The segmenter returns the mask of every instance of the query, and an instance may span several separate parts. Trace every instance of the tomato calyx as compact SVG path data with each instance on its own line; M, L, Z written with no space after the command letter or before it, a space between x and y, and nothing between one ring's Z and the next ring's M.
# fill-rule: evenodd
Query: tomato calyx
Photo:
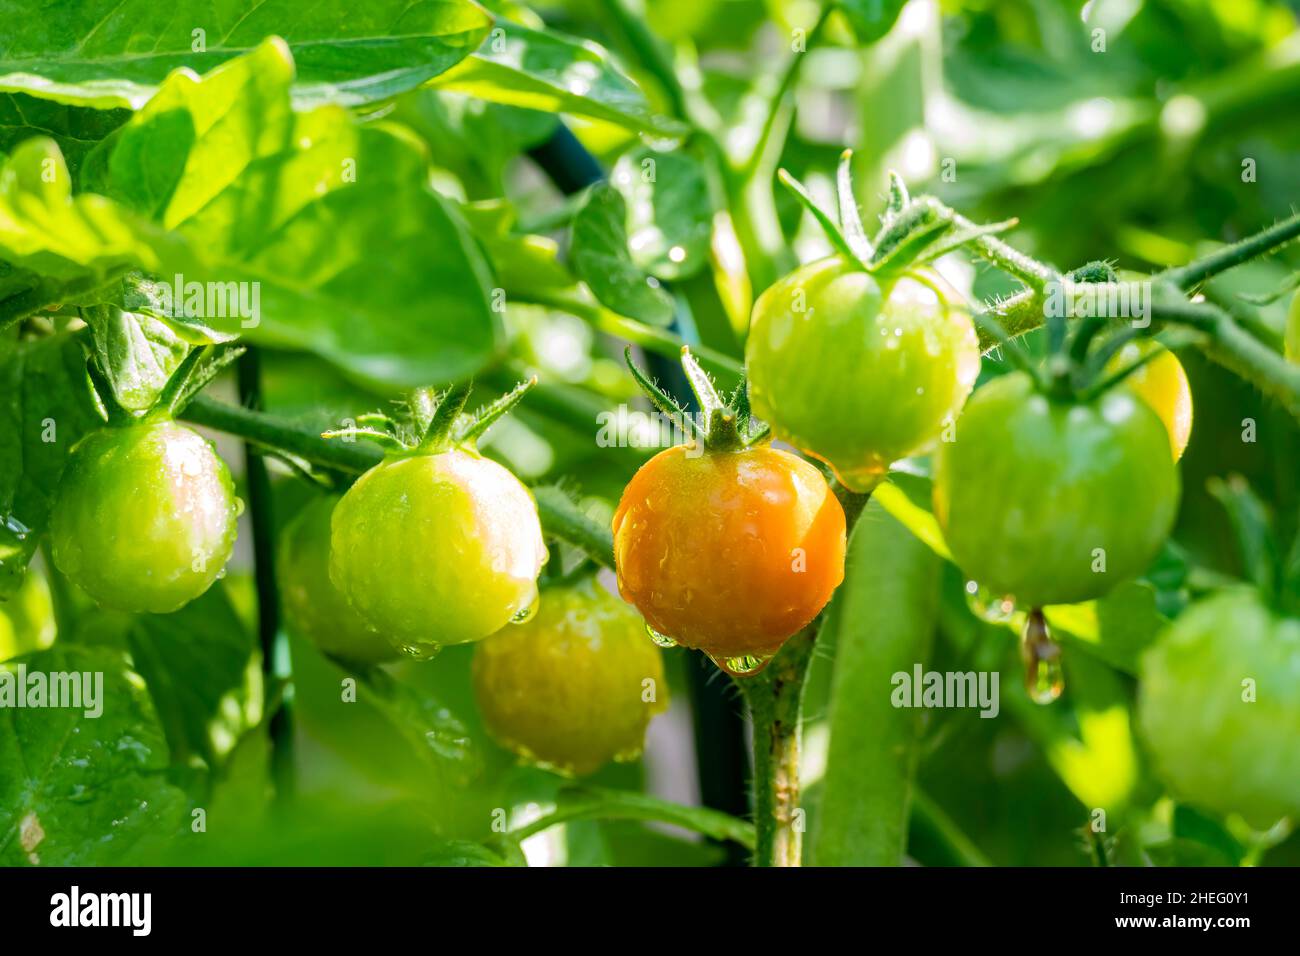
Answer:
M367 439L380 445L393 458L436 455L456 449L476 452L476 441L491 425L510 412L537 383L537 376L532 376L509 392L472 413L465 413L464 409L472 391L473 381L453 386L440 393L430 387L415 388L405 399L393 416L379 411L358 416L354 424L344 428L322 432L322 438Z
M968 220L932 196L911 197L902 178L891 170L887 207L875 239L868 238L853 190L851 169L852 151L846 148L841 155L837 171L836 188L839 225L816 203L803 185L784 169L778 170L778 177L813 216L837 252L863 271L885 277L910 271L916 266L932 261L960 247L1011 229L1019 223L1016 219L981 225Z
M689 385L700 409L698 416L692 415L675 399L658 386L633 360L630 346L625 349L625 360L634 379L655 407L691 440L700 442L706 451L719 453L743 450L770 439L770 427L753 416L750 408L746 382L743 378L729 397L724 398L687 347L682 346L681 362Z

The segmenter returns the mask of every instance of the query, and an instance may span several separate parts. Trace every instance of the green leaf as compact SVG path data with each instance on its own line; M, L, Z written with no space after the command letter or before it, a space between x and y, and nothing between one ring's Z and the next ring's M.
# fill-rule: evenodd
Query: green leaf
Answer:
M85 354L77 335L64 334L17 346L0 360L0 601L21 585L23 573L46 526L53 495L70 449L86 432L102 424L91 393L85 369Z
M0 40L0 91L20 91L59 102L103 108L120 107L139 109L172 72L184 68L202 72L256 48L269 35L280 35L289 44L299 65L293 100L302 107L328 103L356 106L376 102L416 87L467 57L480 45L492 22L484 9L466 0L440 0L416 5L400 0L370 0L362 11L344 0L326 0L306 6L286 0L189 0L163 5L147 0L88 0L54 9L37 0L13 0L4 7L5 32Z
M495 24L482 47L474 54L430 83L438 89L468 94L484 100L547 112L579 115L616 124L637 131L652 132L667 136L682 136L687 129L681 123L652 113L641 91L611 63L608 53L595 43L546 30L535 30L503 20Z
M552 289L569 290L576 286L577 280L559 258L559 245L548 236L514 232L516 213L506 200L491 200L463 205L460 212L486 254L497 282L508 294Z
M883 38L892 28L907 0L835 0L835 3L848 20L860 45L869 45Z
M681 153L660 153L641 147L624 154L617 163L611 176L611 183L625 198L628 210L627 228L632 259L644 271L666 280L682 279L695 274L707 264L712 230L713 203L704 169L694 157Z
M59 647L0 666L15 676L23 665L29 682L34 675L73 672L90 675L91 682L103 678L97 698L103 712L97 717L86 717L86 708L0 708L0 865L84 866L120 863L179 832L187 805L184 793L166 782L167 748L142 681L128 669L121 652L106 648Z
M928 505L930 484L928 479L899 473L892 473L889 481L881 484L873 492L873 498L892 516L910 530L915 537L927 545L937 555L947 560L953 560L940 527Z
M152 407L170 378L188 353L190 346L169 325L149 315L126 312L114 305L97 305L80 309L81 315L91 330L96 358L112 389L117 403L129 411L146 411Z
M670 325L674 314L674 299L651 277L646 275L634 262L628 247L625 202L617 190L605 183L592 188L586 202L574 219L569 259L574 271L590 288L598 300L615 312L656 325Z
M201 80L179 73L87 163L87 183L182 239L160 254L166 268L151 269L175 286L172 307L216 330L269 344L312 350L362 380L403 387L462 379L475 373L497 352L500 322L489 306L487 265L455 208L428 186L427 154L406 129L381 123L361 124L337 106L294 114L287 96L293 65L282 42L270 40L248 56L218 68Z
M84 194L73 197L71 176L55 141L40 136L21 143L0 170L0 256L39 275L63 283L76 283L79 289L88 290L107 281L113 274L134 265L154 271L162 265L152 235L146 235L146 224L126 210L101 196Z
M873 500L862 514L851 540L846 574L824 628L832 628L836 651L829 715L831 737L813 849L815 865L899 866L905 849L912 785L919 751L921 710L894 707L892 674L913 672L913 666L927 661L936 617L940 563L935 554Z
M68 165L72 181L76 182L82 160L98 143L130 118L130 111L123 109L100 109L70 105L21 93L0 93L0 152L10 153L21 141L38 136L51 137L57 144Z
M140 615L128 630L127 639L135 666L144 677L171 749L173 762L183 765L198 756L211 768L219 766L243 735L261 720L263 688L257 642L238 617L219 583L177 612L165 615Z

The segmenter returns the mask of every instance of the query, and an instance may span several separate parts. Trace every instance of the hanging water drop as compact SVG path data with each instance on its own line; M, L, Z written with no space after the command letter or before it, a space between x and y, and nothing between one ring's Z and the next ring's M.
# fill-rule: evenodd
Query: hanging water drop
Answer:
M399 651L417 661L427 661L433 659L439 652L442 646L435 644L408 644L400 643L395 646Z
M762 671L772 661L772 656L744 655L729 657L715 657L710 654L710 659L722 670L731 676L740 678L752 676Z
M1025 687L1031 699L1038 704L1050 704L1060 697L1064 689L1064 674L1061 659L1061 648L1051 637L1041 608L1035 608L1027 616L1022 639L1022 659L1024 663Z
M662 648L673 648L678 646L678 642L673 638L663 634L654 629L648 622L645 626L646 633L656 645Z
M529 603L516 612L510 619L509 623L518 625L527 623L532 620L535 616L540 606L540 594L535 591Z

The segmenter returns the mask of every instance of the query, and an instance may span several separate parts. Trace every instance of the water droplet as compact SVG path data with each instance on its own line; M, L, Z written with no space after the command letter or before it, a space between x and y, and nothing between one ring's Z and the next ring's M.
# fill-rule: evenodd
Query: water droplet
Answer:
M245 510L245 503L243 499L239 497L236 497L234 503L234 513L236 518L242 516Z
M1027 616L1023 634L1022 659L1024 663L1025 687L1031 699L1037 704L1050 704L1060 697L1064 689L1064 675L1061 659L1061 648L1051 637L1041 609L1035 608Z
M658 646L662 648L673 648L678 646L677 641L671 637L663 634L654 629L648 622L645 626L646 632L653 642Z
M433 659L441 651L441 646L436 644L414 644L398 643L396 646L399 651L415 660L426 661Z
M773 656L744 655L721 658L710 655L710 659L723 671L733 677L747 677L760 673L770 662Z
M1015 610L1015 601L1012 595L998 595L990 589L973 580L967 580L965 587L966 602L974 615L990 623L1001 623L1009 620Z
M540 605L540 595L535 591L530 602L515 613L510 619L510 624L524 624L530 621L535 617Z

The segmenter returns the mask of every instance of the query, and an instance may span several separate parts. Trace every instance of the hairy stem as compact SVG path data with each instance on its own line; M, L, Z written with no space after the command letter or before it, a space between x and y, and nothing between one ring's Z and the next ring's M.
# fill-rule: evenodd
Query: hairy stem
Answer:
M789 639L766 669L757 675L743 679L742 688L749 703L753 725L754 746L753 761L753 809L756 837L753 862L758 866L800 867L805 814L801 813L799 772L800 750L800 726L805 680L813 654L819 618Z
M1167 281L1186 290L1218 274L1275 249L1300 236L1300 214L1296 214L1245 239L1217 250L1200 259L1186 265L1169 269L1155 277Z
M824 616L820 616L788 640L764 671L738 681L750 708L754 740L753 763L753 812L756 836L753 859L756 866L798 867L802 862L802 838L806 817L800 806L800 733L804 688L816 641ZM834 490L846 514L847 532L850 536L870 496L851 492L837 485Z

